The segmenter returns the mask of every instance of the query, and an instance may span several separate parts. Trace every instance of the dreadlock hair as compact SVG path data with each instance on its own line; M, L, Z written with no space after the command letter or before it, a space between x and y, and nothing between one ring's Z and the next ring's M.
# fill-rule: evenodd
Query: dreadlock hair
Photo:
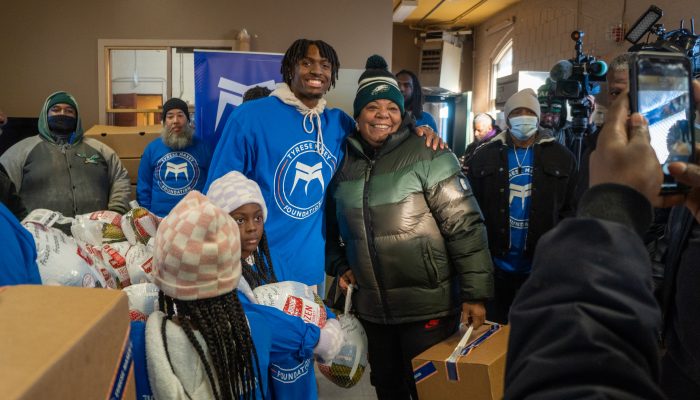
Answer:
M405 108L410 111L418 119L422 117L423 111L422 107L423 105L423 101L422 88L417 76L412 72L406 69L399 71L396 75L398 80L398 76L404 74L410 76L412 83L413 88L411 97L410 104L404 104Z
M244 102L261 98L269 96L272 91L269 88L261 86L256 86L249 89L244 93L242 101Z
M286 84L291 86L291 82L294 75L295 68L299 61L306 57L309 46L314 45L319 49L320 56L328 60L331 64L331 87L334 87L337 78L340 65L338 57L335 49L325 42L321 40L298 39L288 48L283 58L280 72L281 72L283 79Z
M246 318L235 289L233 291L217 297L188 301L176 299L159 292L159 306L165 315L162 323L161 334L168 360L172 365L167 345L166 322L176 316L180 324L203 364L216 400L252 399L256 398L256 391L262 380L258 359ZM194 333L197 328L205 340L212 363L208 362L204 349ZM186 393L187 397L191 399L190 394Z
M242 258L242 274L252 289L262 285L278 282L278 281L274 272L266 234L264 231L257 249L253 253L254 265L249 264L247 260Z

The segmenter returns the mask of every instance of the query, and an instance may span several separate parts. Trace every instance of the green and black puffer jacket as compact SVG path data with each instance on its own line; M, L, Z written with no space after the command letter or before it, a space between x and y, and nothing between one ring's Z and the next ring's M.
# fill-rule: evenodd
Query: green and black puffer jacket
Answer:
M448 150L433 151L425 146L424 138L415 136L405 120L398 132L394 134L372 155L366 154L357 131L347 139L345 160L335 176L329 192L326 270L331 276L352 269L359 286L352 301L360 317L372 322L384 324L397 324L441 317L457 312L462 302L483 301L491 297L493 290L492 265L481 211L453 153Z

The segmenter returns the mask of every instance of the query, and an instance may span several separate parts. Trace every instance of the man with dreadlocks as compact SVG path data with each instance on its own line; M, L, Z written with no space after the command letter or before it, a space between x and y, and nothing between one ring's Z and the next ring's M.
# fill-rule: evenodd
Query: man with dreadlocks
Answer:
M270 353L270 393L273 398L288 399L317 399L317 389L313 365L313 354L317 355L324 360L332 360L340 349L343 342L343 335L338 322L331 312L327 310L329 318L322 330L312 324L306 323L299 317L289 315L274 307L257 304L252 290L259 286L277 282L263 225L267 217L267 208L258 184L236 171L232 171L213 182L207 195L212 202L231 216L240 229L241 245L242 277L238 286L238 295L246 313L253 310L263 315L272 327L272 347Z
M250 399L267 397L267 377L271 328L263 316L255 313L245 314L236 293L236 288L241 275L239 230L234 221L199 192L191 190L160 224L155 240L155 249L153 258L154 282L160 289L159 297L160 309L149 317L146 328L146 346L149 381L156 399Z
M322 284L324 280L325 237L323 227L325 208L325 191L344 155L344 140L354 129L355 121L341 110L326 107L324 95L335 83L338 76L339 62L336 52L331 46L320 40L298 39L290 46L282 60L281 73L284 81L266 98L241 104L230 115L212 159L205 192L214 180L231 171L238 171L258 183L269 209L270 219L265 229L272 249L276 277L281 281L293 280L312 286ZM428 145L438 146L432 143L435 135L428 132Z
M396 78L399 85L399 88L404 98L404 109L411 112L416 121L416 126L429 126L435 131L437 131L437 126L433 117L430 113L423 111L423 103L422 88L417 76L413 72L406 70L401 70L396 74Z

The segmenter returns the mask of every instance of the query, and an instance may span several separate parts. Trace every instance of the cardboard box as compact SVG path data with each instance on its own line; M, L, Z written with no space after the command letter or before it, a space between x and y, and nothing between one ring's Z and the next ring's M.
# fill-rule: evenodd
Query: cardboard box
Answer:
M131 185L137 185L138 171L140 162L140 158L121 158L122 163L127 170L129 175Z
M466 346L466 354L459 357L455 363L450 365L446 362L462 337L459 333L432 347L414 358L412 362L419 398L423 400L430 400L464 398L475 400L487 399L492 400L503 398L504 388L505 364L509 330L508 325L486 324L473 332L469 340L469 344L476 343L475 347Z
M128 341L130 328L127 297L124 292L116 290L44 286L13 286L0 288L0 391L2 399L135 399L131 348Z
M96 125L86 131L84 136L98 140L102 142L114 150L120 158L140 158L146 146L155 139L159 137L162 126L160 125L147 126L125 127L101 125Z

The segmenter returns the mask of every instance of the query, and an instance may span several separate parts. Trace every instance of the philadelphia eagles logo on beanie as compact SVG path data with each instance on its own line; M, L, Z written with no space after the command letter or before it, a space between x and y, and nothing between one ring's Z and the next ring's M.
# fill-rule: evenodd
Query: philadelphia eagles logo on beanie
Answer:
M379 85L372 90L371 95L373 95L373 96L387 91L390 90L388 85Z

